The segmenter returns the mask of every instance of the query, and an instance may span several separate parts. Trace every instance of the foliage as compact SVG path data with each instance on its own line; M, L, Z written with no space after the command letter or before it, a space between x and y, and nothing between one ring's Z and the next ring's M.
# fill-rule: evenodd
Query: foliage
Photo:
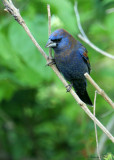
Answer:
M104 156L104 160L113 160L114 156L110 153L108 153L108 154Z
M94 129L94 124L80 108L69 94L66 94L65 89L56 76L49 67L45 67L45 60L37 50L22 28L17 23L13 18L3 11L3 6L1 2L0 11L0 159L27 160L31 159L40 160L40 159L45 160L75 160L77 159L82 160L87 159L94 154L96 147ZM48 53L48 49L45 49L45 45L48 39L47 3L50 3L52 15L52 31L58 28L64 28L67 30L77 39L78 30L74 10L74 0L60 0L56 1L50 0L42 0L26 1L18 0L13 2L20 10L23 17L34 36L44 50ZM113 13L107 14L106 10L113 7L113 0L79 0L78 4L82 25L90 40L102 49L112 54L114 49L113 40L114 29ZM114 69L113 60L110 59L98 53L82 42L87 48L92 68L91 76L106 92L113 101L114 99L114 87L113 83L114 79ZM110 106L98 95L97 98L97 104L96 115L103 124L106 125L112 116L112 111ZM107 140L106 144L103 149L103 155L109 152L113 152L113 146L110 140ZM88 82L88 89L91 99L94 99L94 89ZM103 132L98 128L98 133L99 139ZM104 116L107 112L111 112L108 116Z

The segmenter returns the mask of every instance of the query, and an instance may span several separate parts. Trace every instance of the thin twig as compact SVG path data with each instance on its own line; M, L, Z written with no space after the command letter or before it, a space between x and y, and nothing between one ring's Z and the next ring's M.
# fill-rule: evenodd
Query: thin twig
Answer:
M78 10L78 2L75 2L75 6L74 7L75 13L77 20L78 27L81 33L85 39L88 39L82 27L80 22L80 18Z
M48 36L52 35L51 34L51 16L50 5L48 3L47 7L48 15Z
M112 114L113 112L114 114L114 110L110 110L108 111L107 111L100 116L102 118L104 118Z
M50 5L48 3L47 7L48 15L48 36L52 35L51 34L51 16ZM52 50L53 49L49 48L49 57L52 58Z
M90 111L87 107L85 103L83 102L82 101L77 95L74 91L75 90L71 89L70 92L76 101L92 120L95 121L95 122L101 129L109 138L112 142L114 142L114 138L111 134L101 123ZM17 22L20 22L20 18L22 20L21 23L18 24L22 25L26 32L28 34L32 41L40 52L44 57L47 61L48 64L50 61L47 55L40 46L34 38L31 33L27 26L22 18L20 14L16 14L18 15L15 15ZM65 88L68 84L61 74L60 73L55 65L50 65L50 66L62 82L64 84ZM14 17L13 12L9 11L14 9L12 8L15 8L14 5L13 5L6 0L3 0L4 4L6 8L6 10L8 10L10 14L12 14Z
M109 53L102 50L95 45L89 40L84 31L81 24L80 19L79 13L78 10L78 5L76 1L75 4L74 8L77 21L77 24L81 34L78 35L78 37L86 43L92 48L103 55L108 57L112 59L114 59L114 56L110 54Z
M98 141L97 128L96 123L94 121L95 132L96 140L96 144L97 148L96 146L97 150L97 153L99 160L101 160L100 154L98 148ZM96 102L97 91L95 91L94 103L93 114L95 116Z
M106 135L106 134L103 133L99 141L99 144L98 149L100 154L102 154L105 144L108 138ZM106 128L109 129L107 130L111 132L111 129L113 132L114 126L114 116L112 116L109 121L107 125L106 124ZM96 150L96 152L97 152L97 151Z
M80 34L78 34L78 37L86 43L92 48L96 51L104 55L105 56L110 57L108 58L114 59L114 56L109 54L109 53L106 52L102 50L96 46L89 40L84 37Z
M105 12L108 14L113 13L114 12L114 8L109 8L111 9L107 9Z
M111 105L114 110L114 103L108 96L98 85L90 76L88 73L83 74L85 75L85 76L89 81L96 89L101 96Z

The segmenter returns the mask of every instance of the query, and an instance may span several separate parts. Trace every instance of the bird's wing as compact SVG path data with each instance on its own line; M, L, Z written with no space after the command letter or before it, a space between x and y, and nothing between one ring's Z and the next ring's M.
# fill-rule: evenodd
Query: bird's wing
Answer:
M81 46L82 47L78 49L79 51L79 52L83 58L88 67L89 72L90 74L91 68L88 56L87 51L85 47Z

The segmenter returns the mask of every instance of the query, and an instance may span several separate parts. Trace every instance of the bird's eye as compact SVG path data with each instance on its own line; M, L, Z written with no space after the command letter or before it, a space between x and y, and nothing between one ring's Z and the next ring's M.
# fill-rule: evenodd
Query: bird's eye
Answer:
M56 42L60 42L62 38L58 38L60 39L54 39L51 41Z

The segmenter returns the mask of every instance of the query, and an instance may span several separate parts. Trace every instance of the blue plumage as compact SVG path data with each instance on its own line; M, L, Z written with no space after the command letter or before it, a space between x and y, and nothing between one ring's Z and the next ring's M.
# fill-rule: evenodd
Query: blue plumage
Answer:
M66 80L68 80L73 86L76 92L81 99L83 101L87 104L92 105L92 103L90 99L86 90L86 80L83 74L87 72L90 73L90 66L89 59L88 57L86 48L78 41L73 38L72 35L71 35L63 29L59 29L55 31L50 35L48 42L46 46L49 47L53 48L55 53L54 56L54 57L57 67L61 73L62 73Z

